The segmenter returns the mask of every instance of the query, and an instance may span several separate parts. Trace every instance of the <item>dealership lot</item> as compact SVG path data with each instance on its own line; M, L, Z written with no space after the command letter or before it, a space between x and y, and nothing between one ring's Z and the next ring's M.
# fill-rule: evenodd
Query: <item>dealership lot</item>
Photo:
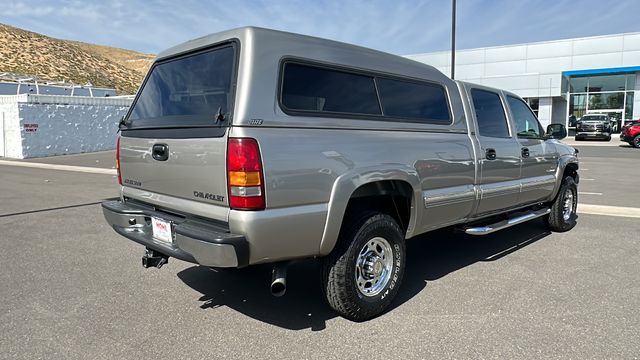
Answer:
M407 270L401 292L389 312L369 322L354 323L335 316L322 301L317 261L298 262L289 268L288 293L280 299L269 296L270 266L259 266L237 271L216 271L173 260L161 269L144 270L139 263L143 248L117 235L103 221L99 201L118 196L114 175L0 164L0 290L0 358L91 358L98 359L155 357L172 358L385 358L633 358L640 354L640 207L636 199L640 152L614 139L609 143L578 143L581 162L580 204L628 208L628 216L595 215L588 209L580 213L578 227L565 234L549 234L538 220L481 238L442 231L410 241ZM27 162L112 169L112 153L101 153L22 161Z

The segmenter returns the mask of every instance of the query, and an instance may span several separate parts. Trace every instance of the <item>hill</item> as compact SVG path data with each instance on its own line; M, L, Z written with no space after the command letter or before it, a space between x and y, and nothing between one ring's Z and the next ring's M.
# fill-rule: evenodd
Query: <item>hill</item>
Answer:
M6 25L0 23L0 72L8 72L29 75L36 75L40 80L69 82L82 85L88 82L97 87L108 87L115 88L118 94L132 94L136 91L155 55L140 53L135 51L73 41L57 39Z

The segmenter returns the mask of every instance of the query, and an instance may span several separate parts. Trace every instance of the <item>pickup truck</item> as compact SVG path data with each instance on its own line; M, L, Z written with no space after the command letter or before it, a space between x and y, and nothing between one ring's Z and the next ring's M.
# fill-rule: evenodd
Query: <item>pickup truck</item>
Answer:
M608 141L610 141L612 136L613 128L611 119L607 115L601 114L589 114L582 117L576 124L576 129L575 140L578 141L588 139L598 139Z
M547 135L526 103L514 93L450 79L433 67L398 56L339 42L259 28L247 27L202 37L176 46L160 53L149 71L127 115L121 120L116 152L120 200L102 203L105 219L117 233L145 247L142 265L160 268L170 257L212 268L237 268L266 263L273 264L271 290L274 295L285 294L287 263L301 259L320 258L322 262L321 283L328 304L345 318L361 321L381 314L399 291L407 259L405 240L445 227L480 236L541 217L551 231L568 231L576 225L578 170L577 150L556 140L556 134L567 130L559 125Z

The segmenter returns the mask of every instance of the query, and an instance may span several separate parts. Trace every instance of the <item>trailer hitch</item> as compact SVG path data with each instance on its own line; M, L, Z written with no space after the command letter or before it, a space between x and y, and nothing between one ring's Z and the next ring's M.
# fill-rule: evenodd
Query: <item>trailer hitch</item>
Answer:
M142 258L142 266L145 268L153 267L160 268L164 265L168 263L168 256L155 250L149 248L145 248L145 252Z

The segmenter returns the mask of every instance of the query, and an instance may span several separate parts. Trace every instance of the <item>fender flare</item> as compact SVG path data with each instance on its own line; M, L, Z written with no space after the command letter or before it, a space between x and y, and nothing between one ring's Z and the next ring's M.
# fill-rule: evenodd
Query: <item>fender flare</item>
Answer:
M406 238L411 237L415 229L417 220L419 219L422 213L421 200L421 187L418 174L415 168L404 165L390 164L384 166L378 166L365 168L353 169L343 174L337 178L333 185L328 206L327 216L322 237L320 244L319 253L322 256L328 255L333 249L338 239L339 234L348 203L354 191L363 185L379 181L386 181L390 180L403 181L407 182L411 187L413 191L413 197L410 212L410 219L407 231Z
M579 162L577 157L573 155L563 155L559 158L558 165L556 172L556 183L553 191L551 195L548 200L552 201L555 199L564 179L563 175L566 168L569 164L576 164L579 168ZM576 183L580 182L576 178Z

